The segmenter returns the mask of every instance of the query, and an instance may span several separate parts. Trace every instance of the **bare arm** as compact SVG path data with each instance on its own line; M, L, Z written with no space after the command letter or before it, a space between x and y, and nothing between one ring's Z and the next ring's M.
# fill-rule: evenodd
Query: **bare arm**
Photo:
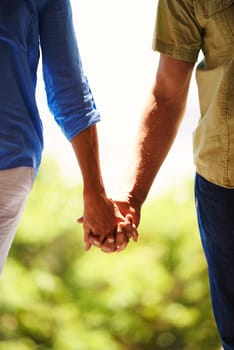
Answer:
M121 213L125 216L129 214L133 217L134 224L138 225L140 218L140 209L147 196L153 181L173 142L183 116L193 67L192 63L177 60L161 55L155 83L151 92L143 114L138 133L135 153L131 164L126 183L127 192L121 201L116 201ZM94 132L91 139L93 141L88 150L85 146L87 139L84 135L80 138L73 140L73 144L84 178L84 193L85 203L89 203L86 211L90 211L89 205L96 202L95 210L100 210L101 206L99 200L98 192L101 191L105 203L106 198L99 166L97 154L97 141L94 130L89 132ZM106 220L109 220L109 227L114 226L114 222L110 220L111 216L106 210ZM86 237L88 242L90 231L86 228ZM94 226L90 221L89 227L97 227L97 222ZM107 227L106 222L100 232ZM89 218L95 218L92 212ZM88 160L92 164L86 164Z
M125 228L131 231L130 225L121 214L116 205L111 200L107 198L103 182L100 165L99 158L98 139L96 125L93 125L83 131L73 138L71 142L79 165L82 173L83 181L84 211L83 217L81 221L83 223L84 231L84 240L86 245L86 249L89 249L92 244L99 246L102 244L107 237L115 237L118 223L125 222L125 225L119 228L119 233L118 235L121 239L121 250L127 245L127 240L121 232L125 232ZM102 249L106 252L113 252L116 248L115 241L107 241ZM93 240L89 238L93 235Z
M92 232L99 237L100 241L103 241L105 235L110 234L114 229L116 225L115 209L113 203L107 198L103 182L100 166L99 158L98 141L96 125L93 125L80 133L73 138L71 142L82 174L83 182L84 212L82 220L84 229L84 238L86 245L86 249L90 248L88 241L89 234Z
M79 164L84 182L84 197L88 200L93 198L95 200L99 200L101 195L104 199L106 196L100 166L99 156L98 141L96 125L93 125L80 133L73 138L71 142L78 162Z
M151 92L140 123L139 128L134 156L128 174L128 178L126 182L127 194L127 198L122 204L118 203L124 215L127 211L126 201L137 210L135 223L138 224L140 217L140 208L145 200L156 175L168 153L171 147L178 130L180 123L184 113L191 76L194 64L187 62L178 60L162 55L161 55L154 85Z

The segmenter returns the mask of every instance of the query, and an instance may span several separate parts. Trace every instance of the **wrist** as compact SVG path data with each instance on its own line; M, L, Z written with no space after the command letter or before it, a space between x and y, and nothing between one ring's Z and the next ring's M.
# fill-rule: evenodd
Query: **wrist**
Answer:
M102 187L98 187L100 188L88 188L90 189L84 188L83 195L85 202L87 203L91 202L92 203L100 201L106 201L107 199L106 193L104 188Z
M127 202L133 207L135 207L140 208L144 202L145 201L145 197L143 193L140 193L143 191L139 191L139 187L135 185L134 184L134 180L130 180L132 181L128 181L123 184L122 184L121 188L119 192L120 194L120 198Z
M142 205L145 199L141 198L142 197L133 192L135 191L129 191L127 197L128 197L128 201L130 205L134 208L141 208Z

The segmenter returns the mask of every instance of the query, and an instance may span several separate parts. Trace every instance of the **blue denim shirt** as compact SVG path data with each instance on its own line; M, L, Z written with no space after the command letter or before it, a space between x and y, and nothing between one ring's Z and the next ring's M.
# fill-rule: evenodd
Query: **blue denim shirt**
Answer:
M50 109L56 121L61 128L66 137L70 140L81 131L100 120L87 79L84 74L73 28L71 6L69 0L1 0L0 13L0 169L4 169L22 166L33 166L36 175L40 163L43 146L43 135L42 124L37 107L35 96L37 70L40 53L41 51L42 57L43 74L48 103Z

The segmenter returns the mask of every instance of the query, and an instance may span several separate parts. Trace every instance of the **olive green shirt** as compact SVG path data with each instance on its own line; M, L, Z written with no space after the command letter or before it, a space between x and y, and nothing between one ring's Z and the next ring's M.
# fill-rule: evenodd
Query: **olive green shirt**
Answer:
M153 49L172 57L181 60L193 62L197 60L199 52L202 51L204 58L197 66L196 73L200 105L200 116L198 124L194 132L194 160L197 172L208 180L218 185L228 188L234 188L234 0L159 0L153 44Z

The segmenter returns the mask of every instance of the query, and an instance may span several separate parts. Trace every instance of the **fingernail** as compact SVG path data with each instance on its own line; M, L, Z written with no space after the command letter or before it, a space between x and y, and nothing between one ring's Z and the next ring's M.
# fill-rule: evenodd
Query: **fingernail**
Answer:
M123 250L126 246L128 244L123 243L125 244L121 244L117 246L117 251L119 251Z

